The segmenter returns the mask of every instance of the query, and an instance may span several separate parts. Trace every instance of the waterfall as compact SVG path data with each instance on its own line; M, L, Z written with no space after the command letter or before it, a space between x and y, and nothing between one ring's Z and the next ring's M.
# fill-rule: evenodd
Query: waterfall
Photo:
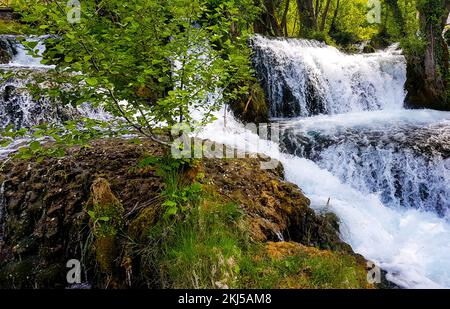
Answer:
M14 35L0 35L0 47L9 55L10 59L9 63L0 65L0 69L3 68L9 68L14 67L18 68L49 69L54 67L54 66L42 64L41 61L46 48L45 45L45 40L50 36L30 36L26 37ZM30 55L28 50L21 42L22 39L28 42L35 42L37 43L33 50L37 53L37 58Z
M405 59L397 49L397 45L386 50L371 54L348 55L335 48L315 41L292 39L271 39L257 35L251 41L253 52L253 60L257 74L265 90L270 106L271 117L285 117L308 116L322 114L334 114L385 109L398 109L402 107L405 94L403 87L406 79L406 64Z
M29 71L29 77L25 78L20 78L12 77L5 80L0 80L0 128L4 128L11 125L16 129L27 128L44 123L61 123L80 115L76 109L58 104L58 102L49 98L42 96L35 99L27 89L27 83L31 82L35 71Z
M289 39L273 39L257 36L251 40L255 69L268 98L271 116L281 125L280 143L264 140L248 130L228 112L224 120L224 110L214 113L217 120L204 128L197 136L252 152L257 152L279 159L284 166L286 179L298 185L311 200L311 207L318 211L332 211L339 217L341 238L353 247L354 251L373 261L388 272L388 279L404 287L415 288L450 287L450 213L449 208L450 176L450 113L425 110L403 110L405 71L405 60L396 47L370 54L348 55L324 44L313 41ZM0 80L0 128L11 124L16 128L27 128L42 122L59 123L83 113L79 108L61 107L45 98L33 98L24 87L26 81L14 77ZM19 73L46 74L52 67L41 65L39 58L30 58L15 37L0 35L0 41L10 55L11 61L0 66L4 70L14 70ZM17 140L8 148L0 148L0 158L22 144L23 140ZM2 191L0 187L0 221L2 209ZM96 117L102 114L94 110L88 115ZM36 46L42 55L44 45L40 43Z
M397 119L387 121L388 116L386 112L357 113L359 119L356 123L342 117L332 117L325 126L323 117L314 117L282 123L282 147L284 151L309 159L330 172L344 182L365 193L377 193L384 204L394 207L407 207L433 211L442 216L450 215L450 113L423 111L400 111L396 112ZM334 126L329 122L334 120Z
M0 78L0 129L4 129L8 126L13 126L14 129L28 128L45 123L60 124L68 120L84 117L94 118L101 120L109 120L111 116L100 108L95 108L86 103L75 108L67 105L63 105L58 99L54 99L44 96L34 97L27 88L27 84L32 83L41 88L47 87L45 79L46 74L56 66L51 65L45 65L41 63L43 54L45 51L45 41L49 36L29 37L25 37L9 35L0 35L0 48L10 56L10 61L6 64L0 64L0 70L7 72L13 73L11 77L5 78ZM21 42L21 40L36 42L35 50L37 53L38 57L34 57L28 53L28 51ZM44 82L35 82L40 80L44 80ZM0 157L2 157L2 152L0 149Z
M297 184L311 200L311 206L314 210L335 212L340 221L340 235L354 250L387 271L387 279L405 288L425 288L450 287L450 113L426 110L407 110L403 108L406 75L404 58L396 46L371 54L347 55L332 47L313 41L290 39L271 39L256 35L251 41L254 54L254 65L269 102L271 115L281 128L279 143L262 140L231 116L226 121L217 114L217 121L209 125L201 132L200 137L277 158L282 162L287 180Z

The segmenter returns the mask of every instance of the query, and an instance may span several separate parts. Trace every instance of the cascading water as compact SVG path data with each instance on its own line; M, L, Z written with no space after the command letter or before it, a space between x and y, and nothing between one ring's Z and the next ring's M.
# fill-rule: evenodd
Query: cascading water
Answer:
M49 70L54 69L54 65L45 65L41 63L43 53L45 52L45 41L49 36L31 37L24 37L9 35L0 35L0 48L8 54L9 62L5 64L0 64L0 70L7 72L13 73L11 77L5 78L0 78L0 129L4 129L11 126L15 129L28 128L45 123L56 124L61 124L65 121L82 117L92 118L102 120L109 120L111 116L99 108L94 108L86 103L75 108L71 106L64 106L56 100L43 96L36 98L31 94L27 88L27 84L36 81L37 78L45 80L45 77ZM3 158L26 142L26 138L15 140L7 147L0 148L0 159ZM35 50L38 57L30 56L27 49L21 42L21 40L36 42ZM46 87L45 81L38 84L39 87Z
M365 193L378 193L382 202L392 207L406 207L434 211L442 216L449 215L450 203L450 117L449 113L401 110L396 112L398 119L386 121L382 118L388 117L385 112L374 112L353 114L352 117L360 117L353 123L344 115L325 120L323 116L309 118L282 123L282 150L312 160L321 167L329 171L346 183ZM427 116L433 120L426 120Z
M0 45L4 51L9 54L10 62L5 64L0 64L0 68L26 68L39 69L37 68L47 69L54 68L50 65L46 65L41 63L43 53L45 52L45 41L49 36L35 36L27 37L12 35L0 35ZM21 43L21 40L24 40L28 42L35 42L37 46L33 47L38 57L31 56L28 49Z
M296 183L311 200L311 208L335 212L341 220L340 230L342 239L351 245L354 251L373 261L388 272L387 278L400 286L411 288L450 287L450 213L449 208L450 186L450 113L426 110L403 110L405 73L405 59L396 48L365 55L347 55L334 48L316 42L300 40L270 39L257 36L252 41L255 66L270 103L271 114L281 127L280 143L262 140L233 119L228 119L225 124L221 117L203 130L199 136L221 143L238 146L276 158L283 163L287 180ZM303 118L279 119L279 117L303 116Z
M403 88L406 78L405 59L394 46L386 50L371 54L346 55L335 48L315 41L288 39L270 39L257 35L250 41L254 52L254 64L259 78L266 92L270 105L271 117L282 117L308 116L320 114L332 114L383 109L397 109L402 106L405 93Z
M311 206L315 209L335 212L341 220L340 230L342 239L351 245L355 251L375 262L388 272L388 279L404 287L450 287L450 229L448 205L449 187L449 113L430 111L408 111L403 109L405 70L404 58L395 48L369 55L346 55L331 47L311 41L269 39L258 36L251 41L255 52L254 64L269 99L272 117L288 117L297 116L310 117L279 121L282 128L281 143L276 143L260 139L230 116L225 120L222 111L217 114L217 121L207 126L198 136L222 143L244 147L247 151L260 152L279 159L284 165L287 180L298 184L311 200ZM46 110L42 105L22 90L24 85L13 79L0 81L0 126L12 124L16 127L27 127L43 121L60 122L60 118L39 118L39 110L45 110L42 115L59 115ZM0 68L36 71L49 69L35 59L24 59L18 50L24 49L14 38L7 37L12 61ZM11 150L0 148L0 157ZM14 141L13 147L20 145L21 141ZM0 213L2 208L0 191Z

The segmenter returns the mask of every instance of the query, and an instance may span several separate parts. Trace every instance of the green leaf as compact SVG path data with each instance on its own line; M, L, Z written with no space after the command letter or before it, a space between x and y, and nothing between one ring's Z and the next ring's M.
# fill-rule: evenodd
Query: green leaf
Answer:
M94 77L89 77L91 78L87 78L86 81L88 85L92 86L96 86L98 84L98 80Z
M166 200L168 201L165 201L162 205L168 208L176 208L177 204L177 203L171 200Z
M36 141L32 141L34 142L30 143L29 148L33 151L35 152L36 151L40 150L41 148L40 142Z

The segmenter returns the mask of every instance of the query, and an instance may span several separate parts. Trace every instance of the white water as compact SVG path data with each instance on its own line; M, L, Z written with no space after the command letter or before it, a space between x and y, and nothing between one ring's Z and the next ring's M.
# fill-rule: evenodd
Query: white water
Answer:
M279 158L285 169L286 179L298 185L311 200L311 206L317 210L323 209L330 197L330 203L327 210L336 213L341 221L340 229L342 239L352 246L353 250L371 260L388 272L388 279L401 286L409 288L427 288L450 287L450 222L433 213L414 209L391 208L383 205L379 198L376 194L365 194L342 182L336 177L310 160L279 152L279 145L260 139L230 115L225 129L222 111L217 114L218 120L212 124L208 125L198 136L200 137L233 146L237 145L252 152L259 152L275 158ZM441 118L440 112L424 111L402 111L400 117L414 118L423 113Z
M42 64L42 56L46 49L45 44L45 40L48 36L30 37L25 38L25 41L30 42L36 42L37 44L34 48L37 55L36 57L32 56L29 51L24 45L19 42L19 36L5 35L7 36L1 36L1 39L8 40L14 47L14 53L11 60L8 64L0 64L0 68L22 68L45 69L51 69L55 66Z
M93 107L87 103L81 104L75 108L71 106L64 106L57 100L42 96L38 98L34 98L27 88L27 84L35 81L35 77L42 77L55 66L41 64L42 56L45 51L45 40L48 36L32 37L28 37L24 40L38 43L34 49L37 50L38 58L29 54L27 49L20 42L18 36L6 35L1 35L0 40L4 41L5 45L10 47L11 61L7 64L0 64L0 69L7 72L12 72L16 74L12 77L5 79L0 78L0 129L4 129L8 126L12 125L14 129L28 128L45 123L50 124L61 124L66 121L74 119L87 118L105 121L113 121L113 117L101 107ZM0 147L0 159L6 158L10 154L26 144L30 139L25 137L14 140L6 147ZM46 88L45 82L40 82L39 87Z
M448 218L418 209L395 207L384 205L377 193L363 192L352 182L343 183L342 178L310 160L281 152L279 144L264 140L247 130L229 113L224 127L223 110L215 114L218 120L206 127L198 136L280 159L285 168L287 180L297 184L311 200L313 209L322 210L330 197L330 203L327 209L336 213L341 221L340 229L342 239L351 245L354 251L375 262L389 273L388 278L401 286L412 288L450 287L450 224ZM318 131L328 135L349 128L365 130L392 130L409 126L427 126L450 121L448 113L428 111L408 111L401 108L404 96L402 87L405 77L404 59L394 49L370 55L345 55L330 47L311 42L271 40L260 38L260 57L268 59L267 66L273 69L272 79L267 83L273 86L272 116L285 116L283 108L276 104L284 104L282 87L286 87L294 94L295 104L300 107L298 115L308 116L319 112L332 114L292 120L285 125L307 131ZM41 64L19 56L8 67L33 66L37 69ZM11 149L0 149L0 158L3 151L7 153ZM272 66L272 61L278 61L276 66ZM279 83L275 77L285 81ZM313 84L308 89L307 83ZM19 106L26 105L23 101Z
M398 109L402 107L405 94L403 88L406 78L405 58L401 54L394 46L386 50L371 54L346 55L335 48L313 41L289 39L271 39L256 35L252 40L255 67L268 95L271 106L271 115L275 117L309 116L319 114L334 114L383 109Z
M311 207L319 211L324 209L330 197L330 202L326 210L336 213L341 222L340 226L341 238L352 246L353 250L374 262L388 272L387 278L398 285L408 288L450 288L450 212L448 208L448 199L450 182L449 175L450 113L426 110L403 110L405 73L405 60L395 48L367 55L346 55L331 47L311 41L269 39L258 36L253 41L256 68L270 100L272 116L279 117L322 115L281 121L282 130L292 130L292 137L310 134L325 138L314 140L319 146L317 162L303 157L286 153L284 144L289 141L297 145L294 138L278 143L263 140L248 130L229 113L225 128L223 116L224 110L216 114L218 120L208 126L200 133L200 137L254 152L262 153L280 160L284 166L287 180L297 184L311 200ZM407 205L400 199L386 203L380 189L368 180L367 172L373 172L379 183L395 184L393 166L405 172L407 179L417 180L416 174L430 176L439 172L441 177L424 184L432 192L430 196L444 196L444 200L434 199L416 200ZM377 162L390 162L378 170L366 164L368 159ZM409 192L406 183L400 182L399 186ZM406 165L423 161L428 165ZM439 188L438 193L434 195L432 188ZM374 156L374 150L379 152L380 156ZM359 171L360 165L368 169ZM416 193L412 188L409 193Z
M414 208L433 211L442 216L450 215L450 113L424 110L401 110L395 113L381 111L329 116L319 116L289 121L282 121L282 147L284 151L312 160L322 168L327 170L344 182L364 193L378 193L384 204L395 207Z

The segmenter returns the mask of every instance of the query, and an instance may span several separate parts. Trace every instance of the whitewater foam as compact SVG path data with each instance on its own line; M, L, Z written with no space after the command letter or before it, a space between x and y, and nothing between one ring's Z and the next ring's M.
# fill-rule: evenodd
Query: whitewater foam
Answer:
M344 53L333 47L313 41L294 39L273 39L258 35L252 38L251 43L254 53L253 58L257 74L266 92L270 105L271 116L276 117L310 116L320 114L336 114L361 111L387 109L396 110L401 109L405 96L404 85L406 78L406 61L396 45L378 53L349 55Z
M229 116L224 127L224 118L218 116L216 121L208 126L200 133L199 137L212 140L223 144L247 148L249 151L260 152L266 155L279 158L284 167L286 179L298 185L311 200L311 207L319 211L325 210L335 212L340 220L340 231L342 240L351 245L354 251L371 260L388 272L388 279L402 287L411 288L427 288L450 287L450 223L448 219L440 217L436 213L415 209L405 209L385 207L377 194L362 193L310 160L280 152L280 145L264 140L259 140L257 136L248 139L253 133L246 131L243 125L235 119L228 112ZM446 118L438 112L424 111L402 111L400 116L412 121L421 114L427 114L432 118ZM223 110L217 114L224 115ZM331 202L326 206L329 197ZM251 142L258 139L258 143Z

